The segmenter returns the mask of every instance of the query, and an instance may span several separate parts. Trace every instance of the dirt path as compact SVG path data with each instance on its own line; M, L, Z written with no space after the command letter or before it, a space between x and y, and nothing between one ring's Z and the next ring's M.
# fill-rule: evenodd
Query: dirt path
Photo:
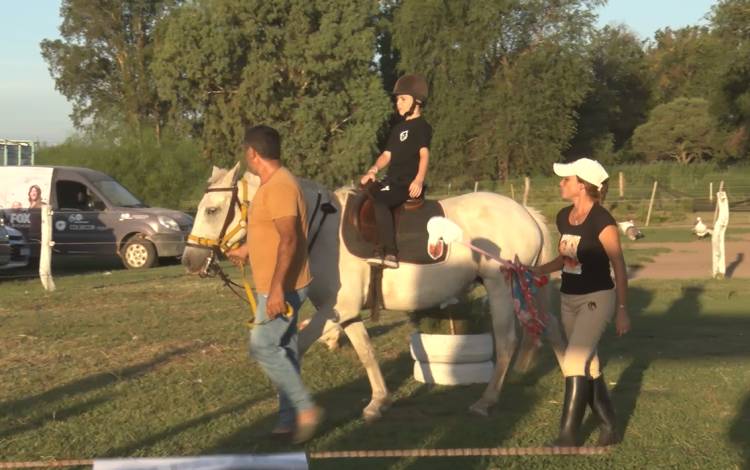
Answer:
M645 249L658 247L669 248L670 252L660 254L655 256L652 262L645 264L641 267L631 269L628 276L632 279L679 279L694 278L703 279L710 278L712 269L711 240L706 240L684 243L648 243L638 244L637 248ZM725 241L726 257L726 273L728 278L750 278L750 234L745 234L740 241Z

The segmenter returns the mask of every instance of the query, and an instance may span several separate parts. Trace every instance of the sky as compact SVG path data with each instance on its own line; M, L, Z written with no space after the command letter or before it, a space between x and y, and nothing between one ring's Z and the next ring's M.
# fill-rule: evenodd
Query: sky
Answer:
M0 9L3 13L3 24L0 28L0 124L0 139L32 140L49 144L59 143L74 132L69 116L71 107L64 97L56 91L45 62L40 55L39 42L46 38L53 39L59 37L59 27L61 20L59 16L60 0L0 0ZM598 10L600 27L609 24L625 24L644 39L650 38L656 30L668 27L674 29L702 22L716 0L609 0L608 5Z

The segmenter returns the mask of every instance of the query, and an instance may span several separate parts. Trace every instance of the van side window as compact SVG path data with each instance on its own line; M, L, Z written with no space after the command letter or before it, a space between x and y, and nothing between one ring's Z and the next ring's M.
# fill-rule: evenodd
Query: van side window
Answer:
M103 202L84 184L74 181L58 180L56 186L57 204L59 209L64 210L90 211L95 210L104 210L105 206Z

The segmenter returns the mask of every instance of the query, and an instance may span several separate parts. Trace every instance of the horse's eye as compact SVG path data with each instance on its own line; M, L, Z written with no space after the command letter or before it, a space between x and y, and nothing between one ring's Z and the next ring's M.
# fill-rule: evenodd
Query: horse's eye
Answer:
M218 210L218 208L216 207L210 207L205 209L207 210L206 211L207 215L214 215Z

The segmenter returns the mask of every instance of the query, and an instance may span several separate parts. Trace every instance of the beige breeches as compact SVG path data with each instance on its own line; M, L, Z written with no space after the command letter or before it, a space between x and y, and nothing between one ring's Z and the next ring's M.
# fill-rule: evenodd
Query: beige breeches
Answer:
M568 341L568 345L565 353L562 367L564 376L587 376L591 378L598 378L601 374L599 361L597 353L597 345L602 334L612 318L616 301L615 289L611 289L580 295L565 294L561 293L561 318Z

